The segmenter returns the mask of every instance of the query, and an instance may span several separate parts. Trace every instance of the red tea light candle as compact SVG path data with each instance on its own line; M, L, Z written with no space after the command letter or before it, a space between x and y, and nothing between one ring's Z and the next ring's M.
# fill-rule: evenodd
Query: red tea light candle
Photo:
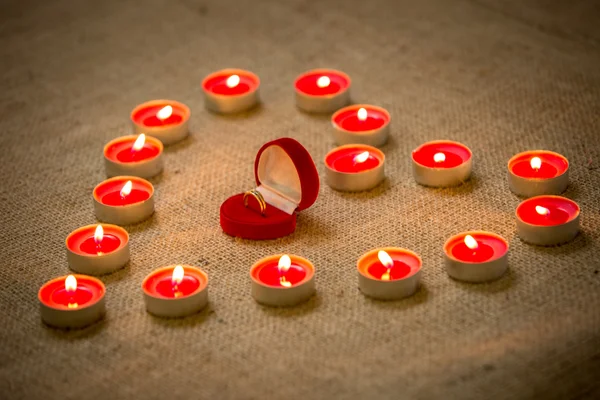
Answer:
M345 107L335 112L332 117L333 133L334 139L339 145L359 143L377 147L383 145L387 142L389 135L389 127L391 119L390 114L383 108L371 105L361 104Z
M413 175L417 183L425 186L434 187L448 187L460 185L470 178L472 167L472 151L466 146L458 142L443 140L445 141L434 141L428 142L420 146L412 152Z
M385 176L384 172L385 156L383 152L372 146L356 144L352 144L335 148L325 156L326 176L327 182L332 189L343 191L359 191L371 189L381 183Z
M82 328L102 319L105 313L105 305L104 298L106 289L103 283L98 279L83 275L68 275L51 280L42 286L38 293L41 315L43 322L50 326L58 328Z
M208 301L208 276L200 269L196 267L187 265L174 265L157 269L148 275L144 280L142 284L142 290L147 311L155 316L171 318L172 317L184 317L198 312L206 306Z
M447 273L453 278L459 280L473 283L490 281L500 278L506 271L508 267L508 252L509 246L507 241L500 236L489 232L481 231L473 231L461 233L452 237L444 244L445 265Z
M94 275L100 275L113 272L121 268L128 262L130 257L129 242L129 237L127 231L117 225L103 224L89 225L76 229L66 237L67 259L70 268L75 271L83 274Z
M259 303L270 306L292 306L306 301L315 293L314 276L315 270L313 264L306 259L295 255L277 255L264 258L258 261L251 267L250 274L252 281L252 296Z
M96 217L101 221L118 225L126 225L140 222L150 217L154 212L154 189L152 184L146 180L135 176L120 176L108 179L95 186L93 192L94 206Z
M357 263L359 287L362 293L370 297L381 300L395 300L404 298L410 296L415 293L418 287L421 274L422 260L415 252L401 248L391 247L369 251L360 258Z
M177 142L187 137L189 131L188 124L191 114L189 107L182 103L172 100L166 100L162 99L149 101L135 107L131 113L130 117L134 128L134 132L138 134L144 133L159 140L165 145L169 145Z
M508 163L508 171L509 187L512 192L523 197L529 197L547 194L548 195L556 195L565 191L568 185L569 180L568 176L569 162L565 157L555 152L540 150L523 152L516 155L511 158Z
M241 112L252 108L258 104L259 100L259 92L260 80L258 76L252 72L240 69L224 69L213 73L204 78L202 85L205 97L205 107L209 110L217 113L228 114Z
M349 104L350 104L350 92L351 80L349 76L343 72L331 69L314 69L301 74L295 82L296 103L297 107L307 112L314 113L331 113Z
M131 135L117 138L107 143L104 148L105 169L108 177L123 175L137 176L143 178L150 178L160 173L163 169L163 145L161 141L151 137L147 137L143 133L137 136Z
M575 238L579 231L580 208L577 203L564 197L558 196L545 195L530 198L522 202L516 209L517 227L517 233L522 240L528 243L545 246L554 245L565 243Z

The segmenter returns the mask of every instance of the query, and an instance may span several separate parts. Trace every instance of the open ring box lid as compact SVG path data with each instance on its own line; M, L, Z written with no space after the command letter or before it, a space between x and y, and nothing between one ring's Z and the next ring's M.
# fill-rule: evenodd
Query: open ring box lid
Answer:
M244 207L244 193L237 194L229 198L220 206L220 221L223 231L229 235L248 239L261 240L273 239L285 236L294 232L296 225L296 212L310 207L317 200L319 189L319 176L313 160L307 150L296 140L289 138L281 138L264 144L257 154L254 165L255 178L257 186L256 190L260 192L267 204L265 214L261 216L259 203L250 195L248 199L248 207Z

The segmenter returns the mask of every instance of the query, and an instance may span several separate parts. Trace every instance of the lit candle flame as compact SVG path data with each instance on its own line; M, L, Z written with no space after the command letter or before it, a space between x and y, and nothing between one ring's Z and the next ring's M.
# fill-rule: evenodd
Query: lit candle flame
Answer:
M382 250L381 249L378 253L378 258L381 263L387 268L386 272L382 274L381 279L385 281L389 281L391 277L390 275L391 269L392 268L394 263L392 259L386 251Z
M143 133L138 136L133 145L132 148L133 151L138 151L142 149L145 143L145 138L146 140L145 133L144 135Z
M478 247L478 242L470 235L466 235L464 239L464 242L467 247L472 250L476 250Z
M284 275L289 269L291 266L291 260L289 256L288 255L284 255L280 257L278 264L278 270L281 276L280 277L280 284L285 287L290 287L292 286L291 282L287 281Z
M172 114L173 110L172 106L168 105L167 105L157 112L156 116L158 116L156 117L162 121L170 117Z
M234 75L229 76L226 81L226 86L230 88L233 88L237 86L240 82L240 78L239 76L234 74Z
M381 263L387 268L389 268L393 267L394 262L387 252L381 249L378 253L378 258Z
M370 153L367 151L366 151L359 154L354 157L354 163L362 163L366 161L369 157Z
M535 208L536 212L540 215L548 215L550 212L551 211L547 208L542 206L535 206Z
M365 121L367 118L368 114L366 109L364 108L360 108L357 113L358 120L361 121Z
M322 76L318 78L317 82L317 86L320 88L324 88L329 86L331 81L330 82L330 78L326 76Z
M97 245L98 245L102 242L104 234L102 225L98 225L95 231L94 236L94 240Z
M177 265L174 269L172 275L172 284L175 286L179 285L182 281L184 276L184 269L181 265Z
M70 293L75 292L77 288L77 279L72 275L68 275L65 280L65 290Z
M540 158L538 157L533 157L530 162L530 165L532 169L539 170L541 167L542 162Z
M128 180L123 187L120 192L120 196L123 198L129 195L132 189L132 181L130 180Z
M435 153L433 158L434 160L434 162L439 163L444 162L446 158L445 154L441 152L437 152L439 153Z
M289 269L291 265L291 260L289 256L288 255L284 255L280 257L278 264L278 270L280 274L285 274Z

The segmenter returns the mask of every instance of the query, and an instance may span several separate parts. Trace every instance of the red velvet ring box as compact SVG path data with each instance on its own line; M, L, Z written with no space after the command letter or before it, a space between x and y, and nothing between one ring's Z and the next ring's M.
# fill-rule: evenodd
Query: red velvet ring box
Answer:
M319 176L313 160L307 150L296 140L289 138L280 138L265 144L259 150L254 163L255 180L257 185L256 190L260 192L267 204L264 216L260 212L260 208L255 199L249 196L247 208L244 204L244 193L237 194L229 198L220 206L220 223L224 232L232 236L256 240L276 239L293 233L296 226L296 212L310 207L317 200L319 189Z

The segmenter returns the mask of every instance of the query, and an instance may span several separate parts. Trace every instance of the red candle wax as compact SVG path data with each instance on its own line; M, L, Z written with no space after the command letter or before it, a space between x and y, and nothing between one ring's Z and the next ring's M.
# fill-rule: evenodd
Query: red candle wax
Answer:
M557 168L550 164L543 161L539 169L533 168L531 167L531 163L527 161L520 161L513 166L513 174L526 178L533 178L544 179L556 177L558 172Z
M296 89L306 94L314 96L324 96L336 94L347 89L350 83L349 77L346 75L337 71L331 70L314 70L302 75L296 80L295 85ZM327 77L330 81L328 86L320 87L316 82L322 77Z
M172 275L170 276L164 276L159 279L156 284L156 292L162 296L168 298L177 298L189 295L195 292L200 287L200 281L196 277L189 275L184 275L184 276L180 283L175 284L172 280Z
M53 303L69 308L77 308L84 305L92 300L93 296L93 292L86 287L80 285L74 290L66 290L66 288L60 288L54 291L51 296L51 299Z
M135 123L150 127L156 127L181 124L186 113L186 111L175 104L163 103L165 104L156 104L141 108L132 114L132 118ZM162 109L169 105L172 107L172 114L163 120L157 117L157 113Z
M156 157L159 153L159 149L151 144L146 143L140 150L134 150L131 146L129 149L125 149L121 150L117 153L116 157L118 161L126 163L131 162L137 162Z
M92 255L96 255L109 253L119 248L121 242L119 238L111 234L104 234L102 240L97 244L93 235L84 240L79 247L81 251Z
M490 260L494 255L494 251L492 247L484 243L478 243L478 247L475 249L470 248L463 242L456 244L452 249L452 255L457 259L461 261L476 263L480 262L484 262Z
M366 107L363 107L367 113L366 119L362 120L359 118L358 111L361 107L354 107L334 115L333 122L344 130L354 132L372 131L383 127L389 120L389 116L378 109Z
M454 168L464 163L471 157L471 153L467 147L459 143L447 141L435 141L424 144L415 150L412 154L413 159L418 163L429 168ZM436 161L435 154L441 153L445 156L443 161Z
M256 89L258 85L257 79L256 77L244 74L239 71L232 71L232 73L226 73L211 75L203 82L204 89L218 95L230 96L241 95L252 91ZM233 75L237 75L239 78L239 83L231 87L227 85L227 80Z
M389 268L384 265L379 261L377 261L369 266L368 273L375 278L382 279L382 276L387 273L388 269L389 269L389 280L396 280L404 278L410 274L412 270L411 267L404 262L397 260L393 260L393 266Z
M302 281L306 276L306 270L300 265L292 263L289 269L283 273L279 271L278 262L273 262L265 265L261 268L258 274L258 279L262 282L270 286L280 287L284 287L281 283L282 281L282 277L293 286L294 285Z
M509 168L513 174L524 178L537 179L550 179L562 175L568 168L568 162L566 158L557 153L546 151L537 150L520 153L509 160ZM539 157L541 163L540 168L533 168L531 164L534 157Z
M112 206L123 206L145 201L150 197L150 193L144 190L136 189L132 189L130 193L125 196L121 196L120 189L108 193L101 198L101 203Z
M355 148L343 148L328 155L326 162L329 167L339 172L354 173L363 172L375 168L381 164L381 161L371 153L365 161L361 162L355 158L366 151L365 148L357 147Z
M516 211L518 218L525 222L533 225L546 226L553 226L563 224L575 218L579 213L579 206L574 202L565 198L557 196L537 196L524 201L518 206ZM544 209L536 209L536 207L541 207Z

